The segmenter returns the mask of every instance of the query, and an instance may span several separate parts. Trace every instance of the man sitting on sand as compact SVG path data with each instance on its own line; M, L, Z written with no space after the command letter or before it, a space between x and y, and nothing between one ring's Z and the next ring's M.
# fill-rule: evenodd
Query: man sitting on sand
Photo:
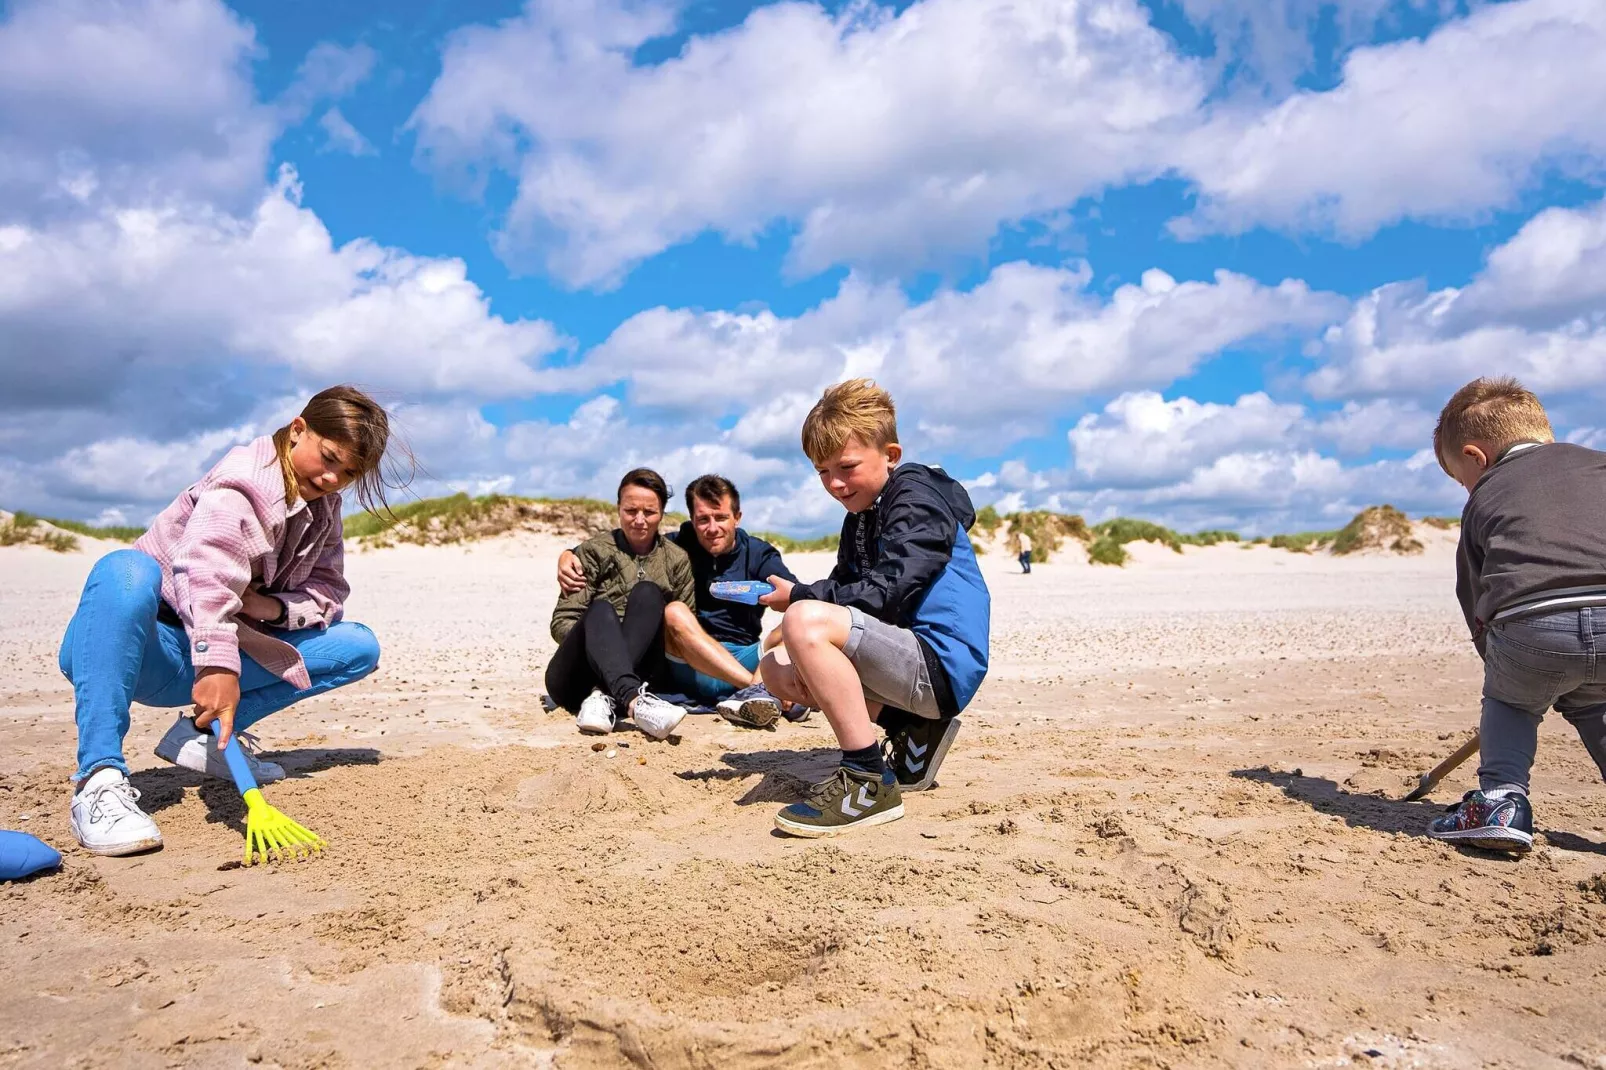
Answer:
M784 713L791 720L801 720L808 712L801 707L784 707L766 691L758 674L764 607L715 599L708 591L714 581L762 581L773 575L797 582L775 547L741 528L740 493L727 478L709 473L689 483L684 494L691 519L666 537L685 551L690 558L696 587L696 619L665 623L671 627L698 629L718 642L729 654L722 673L711 677L670 654L656 687L665 693L676 692L717 707L726 719L747 727L769 727ZM584 588L585 578L578 556L566 549L558 560L559 588L566 594Z

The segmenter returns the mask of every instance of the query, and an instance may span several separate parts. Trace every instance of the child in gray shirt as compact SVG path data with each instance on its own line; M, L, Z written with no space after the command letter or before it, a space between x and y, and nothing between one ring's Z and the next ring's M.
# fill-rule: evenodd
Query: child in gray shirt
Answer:
M1442 411L1434 437L1435 453L1446 472L1469 491L1457 556L1457 594L1475 644L1485 663L1480 739L1479 790L1469 792L1452 812L1429 825L1430 837L1500 851L1524 853L1532 847L1532 810L1527 796L1539 722L1552 706L1572 723L1606 778L1606 453L1556 441L1540 400L1510 377L1474 380L1456 393Z

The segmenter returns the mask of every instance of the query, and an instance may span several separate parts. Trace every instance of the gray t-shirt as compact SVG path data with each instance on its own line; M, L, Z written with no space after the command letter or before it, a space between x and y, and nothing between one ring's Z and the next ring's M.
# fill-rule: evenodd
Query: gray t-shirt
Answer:
M1463 513L1457 560L1457 596L1476 644L1482 652L1484 630L1496 614L1566 590L1581 595L1574 604L1606 603L1606 453L1567 443L1550 443L1509 450L1475 484ZM1600 593L1593 601L1587 594L1593 590Z

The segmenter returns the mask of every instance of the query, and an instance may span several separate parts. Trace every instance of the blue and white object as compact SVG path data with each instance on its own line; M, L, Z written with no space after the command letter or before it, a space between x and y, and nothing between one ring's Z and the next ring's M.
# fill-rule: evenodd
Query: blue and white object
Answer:
M714 598L753 605L757 605L758 599L775 591L774 586L764 581L747 580L743 581L717 581L709 584L709 592Z
M54 868L60 864L61 857L58 852L37 838L24 832L0 830L0 881L20 879L43 870Z

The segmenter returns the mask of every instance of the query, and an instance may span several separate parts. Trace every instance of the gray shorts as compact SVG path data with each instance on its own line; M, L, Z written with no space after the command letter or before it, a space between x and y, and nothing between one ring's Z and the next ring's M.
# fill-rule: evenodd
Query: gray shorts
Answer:
M853 607L848 607L851 621L850 636L842 651L856 667L867 700L904 710L926 718L937 719L941 717L928 668L919 640L911 630L884 623Z

